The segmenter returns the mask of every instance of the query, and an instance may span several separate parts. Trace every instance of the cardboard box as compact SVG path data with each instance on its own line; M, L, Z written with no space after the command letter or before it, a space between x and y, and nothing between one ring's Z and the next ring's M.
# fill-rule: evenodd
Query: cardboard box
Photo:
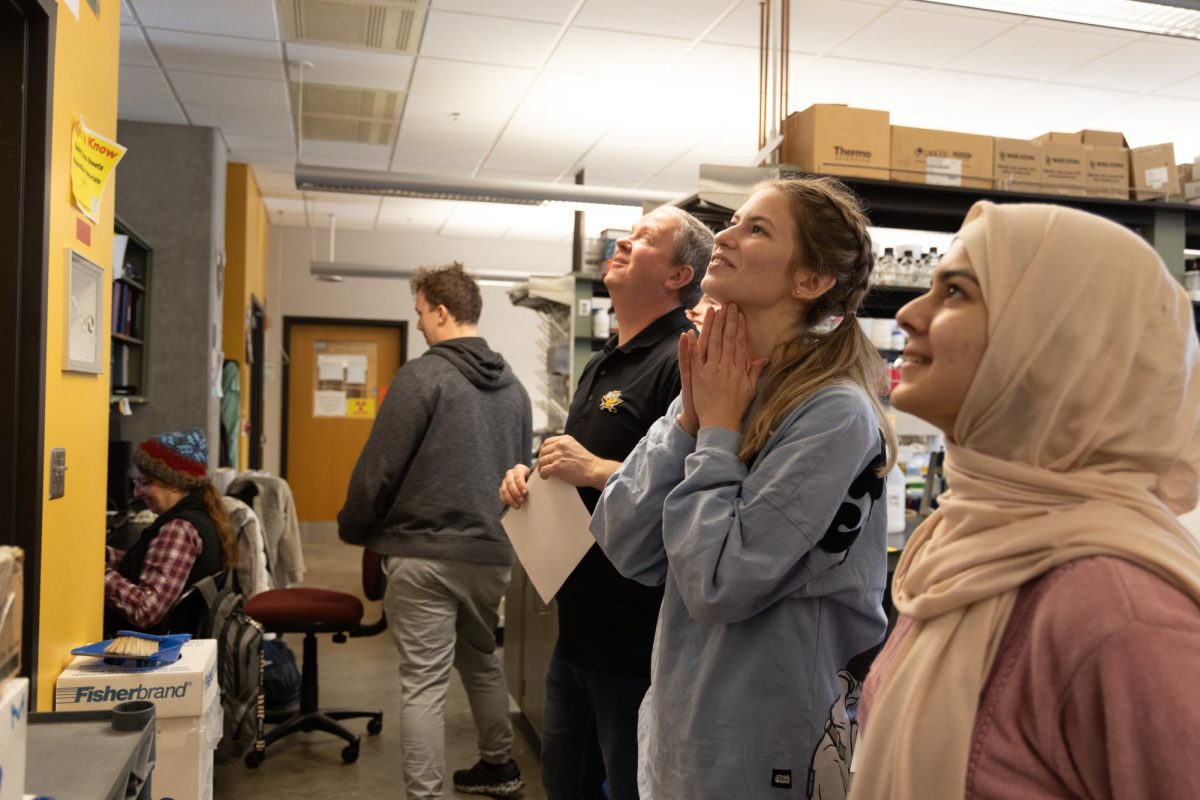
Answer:
M1183 184L1183 195L1186 201L1200 200L1200 181L1194 181Z
M1119 132L1114 132L1090 130L1085 129L1073 134L1078 138L1078 142L1083 144L1107 147L1113 147L1128 148L1128 145L1123 134Z
M1194 181L1196 174L1193 163L1177 164L1177 170L1181 186Z
M1099 145L1083 144L1086 162L1086 194L1090 196L1129 200L1129 150L1122 146Z
M931 129L892 126L891 161L891 180L898 181L970 188L991 188L993 183L994 142L993 137Z
M0 545L0 683L7 679L15 677L20 670L23 614L23 551L19 548Z
M29 697L29 682L26 677L0 682L0 800L22 800L25 796L25 782L27 747L27 725Z
M1080 134L1052 132L1035 138L1042 144L1043 162L1043 191L1047 193L1075 196L1085 196L1087 192L1087 151L1082 143Z
M1172 142L1130 149L1131 167L1131 182L1135 192L1135 198L1141 200L1164 199L1168 196L1181 194L1182 188L1179 182L1179 176L1175 165L1174 148Z
M171 797L177 800L210 800L212 793L212 751L220 740L222 727L219 684L217 678L216 639L187 641L182 647L180 657L174 664L160 667L132 668L109 665L98 658L79 656L59 675L55 692L55 711L105 710L128 700L151 700L156 706L157 761L153 781L156 796Z
M1022 139L1010 139L997 137L994 141L994 185L997 190L1036 192L1042 191L1042 187L1044 166L1041 143Z
M891 139L889 112L855 108L837 104L816 104L802 111L790 114L784 124L784 139L781 157L784 163L796 165L806 172L887 180L889 171Z

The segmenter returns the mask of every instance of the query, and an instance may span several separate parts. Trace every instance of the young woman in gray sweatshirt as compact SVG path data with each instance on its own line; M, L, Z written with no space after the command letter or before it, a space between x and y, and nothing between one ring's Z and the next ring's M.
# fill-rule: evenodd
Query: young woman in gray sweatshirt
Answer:
M703 289L723 306L707 314L701 333L682 336L679 351L682 394L608 482L592 521L592 532L610 560L627 577L666 588L656 635L651 691L642 707L644 787L653 800L749 800L812 796L814 758L839 693L839 673L853 657L880 643L887 625L881 604L886 572L884 476L894 457L894 440L876 396L882 384L882 362L855 319L874 261L865 217L855 197L835 180L809 178L765 183L735 214L732 225L717 237ZM830 787L823 781L820 796L830 798Z

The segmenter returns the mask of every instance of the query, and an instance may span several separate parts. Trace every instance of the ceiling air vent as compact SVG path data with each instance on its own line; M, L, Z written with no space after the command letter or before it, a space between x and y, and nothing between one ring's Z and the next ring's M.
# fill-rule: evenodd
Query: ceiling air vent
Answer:
M302 108L302 137L306 139L378 145L390 145L394 139L401 107L402 92L306 83L303 88L304 94L302 107L299 98L300 84L293 80L291 87L292 108Z
M305 41L413 55L417 54L423 18L429 0L283 0L283 15L285 34L288 41Z

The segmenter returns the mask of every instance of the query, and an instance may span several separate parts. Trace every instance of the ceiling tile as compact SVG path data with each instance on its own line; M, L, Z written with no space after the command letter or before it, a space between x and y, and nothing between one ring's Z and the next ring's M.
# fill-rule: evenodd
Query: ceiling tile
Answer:
M341 158L366 161L374 161L385 160L391 156L391 145L375 145L345 142L314 141L306 139L303 143L303 154L305 158L314 155L318 155L333 158Z
M171 88L161 70L156 67L145 67L121 64L119 68L119 93L120 97L174 99Z
M1200 43L1189 45L1168 44L1159 39L1135 41L1060 76L1055 80L1065 83L1136 92L1152 92L1200 73Z
M168 71L168 77L185 105L195 104L218 105L278 114L287 120L290 113L286 84L281 80L268 80L176 71Z
M572 238L574 227L574 208L563 204L548 204L543 206L522 207L519 213L510 218L509 225L502 238L510 240L539 241L557 242ZM585 219L590 212L585 212Z
M376 52L360 49L329 47L305 43L289 43L287 47L288 59L293 62L306 61L312 63L314 67L303 69L305 83L359 87L395 91L407 91L414 56ZM300 67L293 66L290 71L293 80L300 80Z
M650 3L643 0L588 0L574 21L574 25L610 30L658 35L666 33L688 39L695 39L722 16L730 8L731 0L656 0Z
M431 127L460 129L496 135L512 115L515 108L515 101L511 99L470 99L429 95L411 95L407 98L402 125L413 124Z
M295 149L295 141L291 138L267 137L230 133L224 133L225 140L230 150L254 150L287 154L294 157Z
M585 236L591 238L599 238L602 232L606 230L614 230L629 231L641 216L641 209L634 207L604 206L599 206L586 209L584 215L584 222Z
M277 194L296 191L293 170L273 170L262 168L255 168L254 175L258 186L261 192Z
M758 48L760 40L760 0L741 0L738 6L721 21L707 36L705 41L715 43L737 45Z
M129 9L128 0L121 0L121 20L122 24L134 24L137 23Z
M310 153L306 147L302 154L303 163L310 165L319 166L341 167L381 171L387 171L387 155L371 158L354 158L338 155L331 155L320 153Z
M829 51L834 55L851 58L859 58L888 63L933 66L947 63L971 51L1012 27L1016 17L1006 18L1013 21L994 21L990 19L894 8L887 11L866 27Z
M199 125L220 128L226 133L243 134L281 138L293 136L293 126L287 115L276 112L256 111L226 106L187 103L187 112L193 123Z
M510 123L509 131L523 135L595 141L620 115L633 115L657 102L660 93L645 93L630 91L635 88L629 81L554 73L543 73L534 84ZM612 102L618 98L622 99L620 103Z
M909 107L965 113L988 114L1012 107L1016 96L1038 86L1037 81L967 73L948 70L929 71L921 77L921 83L914 87L919 90L907 96L905 105Z
M166 69L275 80L283 80L283 51L279 42L148 28L147 34Z
M687 41L682 39L590 29L570 28L546 64L546 69L559 72L618 79L636 79L651 75L658 75L682 56L688 45Z
M271 0L206 0L199 2L192 0L127 0L137 14L144 26L218 35L279 41L275 2Z
M672 74L675 79L687 85L719 88L757 95L759 58L757 48L711 43L703 43L696 46L674 69ZM812 56L791 53L789 57L790 68L793 74L812 60Z
M1035 135L1051 130L1073 131L1089 127L1103 127L1095 122L1102 114L1107 120L1111 110L1118 109L1136 98L1135 94L1053 83L1044 83L1015 97L1012 102L1020 111L1021 116L1038 122L1041 129Z
M235 149L231 148L226 159L231 162L249 164L256 167L262 167L280 169L294 166L295 158L293 154L274 151L262 151L250 149Z
M122 95L118 100L118 117L122 120L163 123L170 124L186 125L188 121L178 103L173 99L167 100L163 99L135 98Z
M854 106L887 110L897 105L918 105L926 101L925 89L933 73L927 69L901 65L873 63L859 60L824 56L791 72L789 109L801 110L814 103L844 103Z
M537 72L532 69L475 64L432 58L422 55L417 60L410 90L412 95L439 95L451 97L514 103L522 97Z
M848 2L844 0L793 0L791 7L790 48L793 52L823 53L857 31L882 14L885 9L869 2ZM760 5L758 0L743 0L736 10L731 14L706 37L706 42L734 44L758 48L760 40Z
M445 201L408 198L398 198L384 197L380 208L377 224L378 230L398 230L432 232L439 230L449 216L456 203L452 201Z
M560 30L559 26L544 23L519 21L447 12L431 11L428 16L421 47L422 56L519 67L538 67L543 63Z
M1162 88L1156 94L1160 96L1190 99L1200 99L1200 76L1194 76Z
M442 235L476 238L483 237L493 238L503 235L515 221L535 207L526 207L512 204L494 203L459 202L450 214L441 231Z
M135 25L122 25L120 30L119 57L120 64L124 64L157 68L159 65L146 41L141 29Z
M543 172L550 170L563 171L569 169L582 154L584 147L577 142L560 138L549 138L523 135L517 133L507 132L497 143L486 161L487 165L496 169L511 170L522 170L535 168Z
M1027 25L1020 25L951 62L948 66L958 70L973 71L1005 76L1041 79L1049 79L1120 47L1126 40L1091 32L1097 29L1066 30Z
M453 126L427 126L404 122L396 145L394 162L417 163L447 167L459 167L469 170L473 169L486 154L495 138L494 133Z
M566 22L577 0L489 0L485 6L477 0L433 0L431 7L436 10L481 14L514 19L558 23Z

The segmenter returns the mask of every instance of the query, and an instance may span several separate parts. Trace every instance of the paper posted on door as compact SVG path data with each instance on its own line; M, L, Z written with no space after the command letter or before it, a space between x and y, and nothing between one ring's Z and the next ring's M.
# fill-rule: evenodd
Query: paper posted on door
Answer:
M568 576L595 542L589 530L590 516L575 487L555 478L542 479L535 470L528 477L528 495L520 509L509 509L502 519L503 526L526 573L544 603L549 604Z

